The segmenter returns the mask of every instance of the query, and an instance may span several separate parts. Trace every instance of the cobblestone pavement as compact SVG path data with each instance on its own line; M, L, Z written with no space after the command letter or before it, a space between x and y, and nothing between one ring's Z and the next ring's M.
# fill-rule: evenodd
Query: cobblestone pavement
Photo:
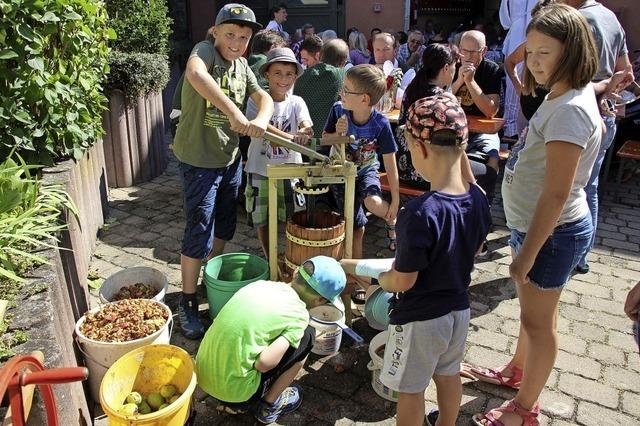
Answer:
M560 349L555 367L541 397L542 423L556 426L573 424L594 425L625 425L640 424L640 357L632 335L630 321L624 316L622 308L627 291L640 277L640 179L636 179L618 189L612 184L605 186L597 237L597 245L590 255L591 273L573 277L562 294L558 321ZM92 273L104 278L123 268L139 265L151 266L164 272L170 281L169 306L175 309L180 283L179 254L184 222L179 178L175 160L163 175L140 186L110 190L110 221L104 228L91 263ZM356 347L344 336L340 355L332 357L312 356L298 378L305 391L304 401L299 411L282 417L279 422L286 425L302 424L309 425L395 424L395 405L377 396L371 388L371 374L366 367L369 357L366 346ZM465 361L486 366L497 366L507 361L514 350L518 331L519 308L513 284L507 278L510 258L501 199L497 197L493 210L495 226L489 237L491 254L488 259L478 261L472 277L472 316ZM472 414L497 406L515 395L513 391L483 383L465 382L459 424L469 424ZM216 413L215 401L199 390L195 396L196 424L254 424L250 416L233 416ZM227 245L226 252L243 251L260 255L259 243L253 230L246 225L246 214L238 207L238 228L234 240ZM365 255L374 256L386 247L385 233L381 220L374 220L365 235ZM175 331L171 341L195 355L199 343L185 340ZM359 318L353 326L368 341L377 333ZM435 406L435 390L432 384L424 394L427 411ZM207 308L204 296L200 310L204 316ZM626 206L613 201L620 195Z

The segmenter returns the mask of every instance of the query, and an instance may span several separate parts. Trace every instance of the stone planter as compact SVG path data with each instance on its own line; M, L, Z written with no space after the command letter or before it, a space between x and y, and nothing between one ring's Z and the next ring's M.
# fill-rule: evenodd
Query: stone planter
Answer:
M70 160L63 162L52 168L45 169L43 178L45 182L60 183L73 200L79 212L78 216L65 212L65 219L69 225L65 231L61 232L59 245L66 250L60 250L59 255L62 267L62 272L69 290L73 313L76 320L89 309L87 283L87 277L89 266L89 261L96 243L99 230L104 223L108 207L108 195L107 180L103 150L103 141L98 141L93 147L86 152L82 160L77 162Z
M126 187L155 178L164 171L168 163L164 141L164 119L161 93L153 93L138 99L136 105L127 102L123 92L115 89L109 95L109 108L103 114L103 126L105 130L104 141L104 154L109 186L114 187Z
M13 349L19 354L26 354L36 350L44 352L44 363L46 368L79 366L82 359L75 346L73 334L75 323L88 309L87 277L90 257L95 246L99 229L103 225L107 210L107 183L102 141L98 141L80 161L69 160L43 170L43 183L59 183L70 195L78 209L78 217L66 211L63 216L69 228L59 235L59 243L52 242L57 248L51 248L38 252L50 263L42 265L31 271L14 306L6 312L13 317L8 331L20 329L26 331L29 340ZM57 402L59 423L63 425L85 425L93 422L83 384L76 382L52 386ZM28 424L37 425L47 424L42 400L36 392Z

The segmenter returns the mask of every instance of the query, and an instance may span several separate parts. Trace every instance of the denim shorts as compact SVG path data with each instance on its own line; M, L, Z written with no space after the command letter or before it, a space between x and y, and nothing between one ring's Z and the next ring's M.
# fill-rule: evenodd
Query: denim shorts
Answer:
M569 279L572 272L579 261L589 248L592 235L594 231L590 214L577 221L557 226L552 234L545 242L538 254L528 276L533 284L542 289L562 289ZM522 247L526 234L512 229L509 244L517 255Z
M223 240L228 241L232 239L236 228L236 205L242 178L242 170L240 156L233 164L222 168L202 168L179 162L179 169L183 187L183 193L186 222L182 245L181 254L196 259L205 259L212 251L214 237Z
M379 168L378 163L366 166L358 169L356 181L354 208L354 228L356 229L364 227L368 221L364 209L363 203L364 199L370 196L382 196L380 180L378 173ZM332 189L337 203L338 210L343 213L344 207L344 201L345 187L342 183L338 185L332 185Z

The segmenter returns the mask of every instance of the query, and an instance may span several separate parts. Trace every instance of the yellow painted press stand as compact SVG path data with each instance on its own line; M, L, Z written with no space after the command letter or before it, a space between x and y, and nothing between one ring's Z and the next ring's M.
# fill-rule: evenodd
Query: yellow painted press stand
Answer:
M291 141L269 132L265 132L264 138L273 143L301 153L309 158L313 162L297 164L267 165L268 185L268 204L269 256L270 276L271 280L278 280L278 235L277 212L277 181L287 179L301 179L306 187L310 188L322 185L345 184L345 202L344 206L345 226L344 258L352 258L355 185L357 168L352 162L346 161L344 144L351 142L353 137L337 137L322 140L322 145L338 145L338 155L331 159L309 148L298 145Z

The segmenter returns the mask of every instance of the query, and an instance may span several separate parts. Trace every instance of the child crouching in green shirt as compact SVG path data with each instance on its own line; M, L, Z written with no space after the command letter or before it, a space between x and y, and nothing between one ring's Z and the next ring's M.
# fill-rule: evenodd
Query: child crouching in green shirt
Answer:
M232 413L245 412L252 403L258 402L255 414L257 420L266 424L275 422L280 415L296 410L302 402L302 390L298 385L289 386L302 367L314 343L315 331L309 324L309 309L337 299L346 285L346 276L340 264L334 259L324 256L316 256L303 263L294 274L291 283L260 281L247 285L236 293L222 309L205 335L199 348L196 359L198 382L203 390L221 402L219 409Z

